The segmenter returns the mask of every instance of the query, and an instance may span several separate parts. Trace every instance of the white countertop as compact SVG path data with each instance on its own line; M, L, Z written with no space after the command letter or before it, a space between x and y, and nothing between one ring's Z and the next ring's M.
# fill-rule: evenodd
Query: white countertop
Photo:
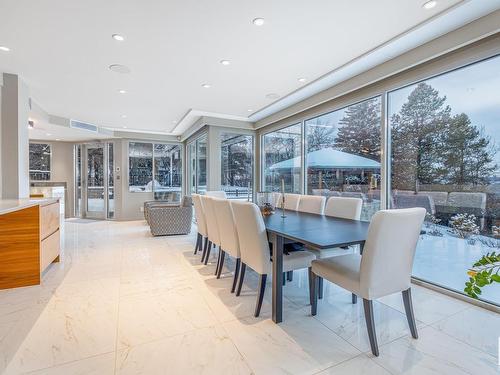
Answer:
M26 198L24 199L0 199L0 215L6 214L12 212L34 206L39 205L45 205L56 202L60 199L56 198L42 198L38 199Z

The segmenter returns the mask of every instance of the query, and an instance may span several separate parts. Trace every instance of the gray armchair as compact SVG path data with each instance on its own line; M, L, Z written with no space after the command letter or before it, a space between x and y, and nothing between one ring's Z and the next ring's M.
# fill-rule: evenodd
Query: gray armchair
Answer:
M151 232L153 236L184 234L188 234L191 230L193 210L192 207L192 198L189 196L185 196L181 205L163 204L153 204L145 206L145 216L147 221L150 226Z

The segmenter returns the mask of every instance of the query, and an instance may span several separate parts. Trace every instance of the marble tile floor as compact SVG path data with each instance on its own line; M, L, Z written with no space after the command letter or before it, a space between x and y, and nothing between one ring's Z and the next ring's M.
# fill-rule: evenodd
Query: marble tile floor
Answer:
M271 321L270 282L267 289L260 318L253 317L258 278L256 274L248 271L241 297L230 293L234 261L227 261L222 279L217 280L213 275L216 257L213 253L209 266L200 265L199 256L193 256L195 235L152 238L144 222L68 221L64 225L64 252L61 263L52 265L45 275L41 286L0 291L0 374L97 374L375 374L499 374L498 357L498 338L500 334L500 315L418 286L412 287L420 337L417 341L410 337L400 295L388 296L375 303L375 318L380 350L379 358L373 357L369 349L362 304L351 305L349 293L331 284L325 283L325 297L320 303L317 317L310 317L306 272L295 272L293 282L287 283L284 291L285 321L277 326Z

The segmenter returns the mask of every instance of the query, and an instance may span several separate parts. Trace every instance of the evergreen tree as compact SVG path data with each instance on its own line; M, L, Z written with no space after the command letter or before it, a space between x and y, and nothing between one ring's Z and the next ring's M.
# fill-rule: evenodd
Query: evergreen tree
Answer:
M451 120L444 136L443 161L442 173L444 182L450 184L462 185L471 184L475 185L487 183L487 178L496 170L496 165L492 164L492 158L495 153L494 149L490 143L490 138L483 136L483 132L475 126L471 124L469 117L464 113L454 116Z
M429 184L436 183L441 173L440 165L442 165L444 143L442 139L450 121L450 107L445 105L446 97L440 97L439 92L426 83L420 83L410 94L406 103L404 103L400 111L391 118L393 169L393 189L418 189L419 184Z
M306 130L307 128L307 148L309 153L315 151L320 150L326 148L332 147L334 139L334 134L337 127L331 122L330 116L327 115L316 118L313 123L307 123Z
M334 141L335 147L342 151L349 153L366 157L376 160L380 160L380 134L381 130L380 107L380 98L375 98L348 107L343 118L339 122L340 126L336 137Z

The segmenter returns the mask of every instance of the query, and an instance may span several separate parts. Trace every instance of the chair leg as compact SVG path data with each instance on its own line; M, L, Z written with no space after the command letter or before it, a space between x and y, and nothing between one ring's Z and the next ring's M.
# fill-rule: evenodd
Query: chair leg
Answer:
M223 249L219 248L218 257L216 265L216 268L214 272L214 275L218 275L218 271L219 269L221 256L222 250Z
M211 241L208 240L208 236L205 240L205 244L204 249L202 255L201 262L204 263L204 260L206 256L206 254L208 250L211 246Z
M259 292L256 304L254 316L257 317L260 315L260 311L261 309L265 291L267 276L266 274L262 274L264 275L260 275L259 284Z
M286 284L286 272L283 272L282 279L282 283L284 287Z
M220 262L217 275L217 279L220 279L224 263L225 257L225 253L221 248L220 253Z
M236 263L235 270L232 287L231 289L231 293L234 293L237 285L238 277L241 263L241 259L239 257L237 260L236 258Z
M210 240L209 244L205 258L204 263L206 265L207 265L209 257L210 257L210 255L212 247L212 243Z
M311 271L311 278L312 276L311 285L311 297L312 295L311 302L311 315L314 316L317 314L318 296L319 286L319 282L320 278Z
M318 293L318 297L319 299L323 299L323 278L322 278L318 276L319 280Z
M379 353L376 334L374 319L373 310L373 304L372 300L363 299L363 301L365 316L366 324L368 332L370 344L373 355L378 357Z
M241 263L239 279L237 290L236 292L236 296L240 296L241 291L244 279L246 267L246 264L242 263Z
M357 295L353 293L352 294L352 304L357 304Z
M293 282L293 271L288 271L287 274L287 281L291 282L292 280Z
M410 329L412 336L414 339L418 339L418 334L415 319L412 302L411 293L411 288L408 289L402 292L404 305L407 318Z
M313 278L312 267L309 267L308 270L308 279L309 293L310 303L312 306L313 302Z
M200 242L202 239L202 237L200 233L197 234L197 239L195 248L194 252L195 256L200 248L201 250Z

